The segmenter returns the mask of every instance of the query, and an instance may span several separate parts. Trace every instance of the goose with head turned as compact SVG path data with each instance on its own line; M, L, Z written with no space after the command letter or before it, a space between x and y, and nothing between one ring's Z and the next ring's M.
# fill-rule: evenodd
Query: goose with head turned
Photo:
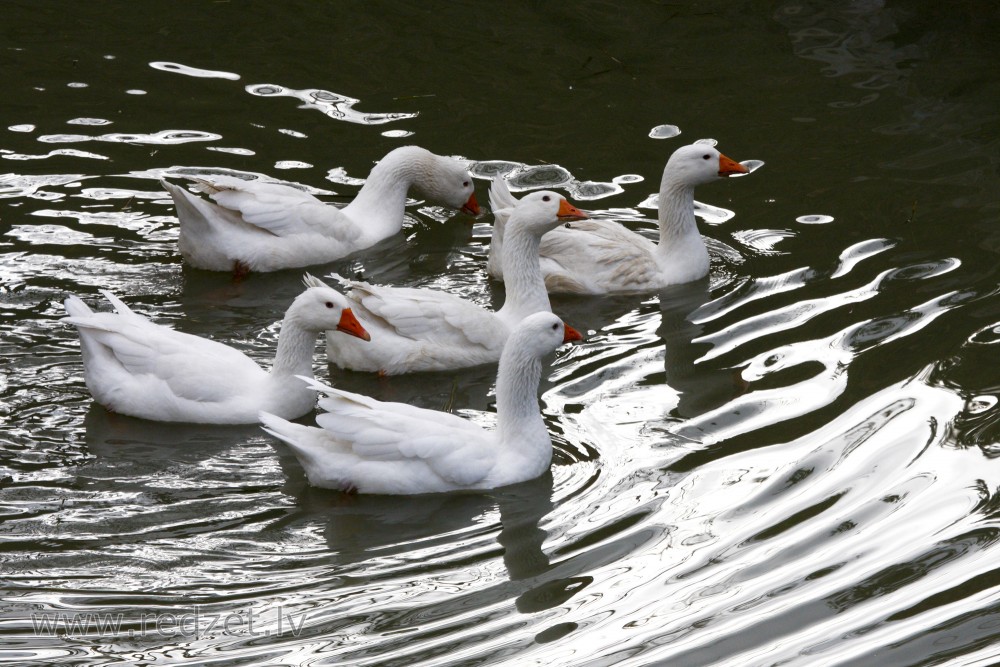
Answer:
M275 358L269 373L243 353L224 344L161 326L134 312L110 292L103 291L118 313L94 312L77 296L69 296L64 303L68 316L62 319L79 329L85 383L96 401L114 412L155 421L230 424L255 423L261 409L290 418L300 417L314 408L316 395L304 385L298 376L311 376L316 340L322 331L341 332L365 341L370 337L354 316L344 296L312 276L305 275L306 289L290 305L282 323Z
M174 201L180 225L179 248L184 259L195 268L239 273L272 271L330 262L371 246L397 233L402 229L407 193L412 185L432 200L475 215L479 213L471 174L458 160L437 155L415 145L392 150L373 169L353 201L343 208L324 203L312 195L287 185L244 180L233 176L207 175L187 177L196 182L196 189L209 195L213 201L208 201L166 181L160 181Z
M694 190L696 186L736 174L749 173L747 168L722 154L709 144L696 143L676 149L664 168L659 194L659 242L654 242L614 221L605 219L590 219L559 228L546 235L540 246L541 267L548 292L596 294L650 291L703 278L709 271L709 255L697 228L694 212ZM506 221L516 201L502 180L495 178L490 191L490 200L495 218L487 269L491 277L505 281L506 273L500 261L506 234Z
M296 424L263 412L260 417L265 430L288 444L305 470L309 482L314 486L372 494L410 494L489 489L534 479L550 467L553 446L539 409L537 396L543 357L565 342L581 339L579 332L565 326L557 316L544 311L523 319L508 338L499 362L496 389L497 429L491 432L456 415L398 403L383 402L364 396L335 389L312 379L308 384L322 395L319 402L325 412L316 417L318 427Z
M328 358L334 365L353 370L375 372L387 375L418 371L447 370L497 362L508 335L527 315L551 309L538 261L539 243L544 234L561 224L587 219L586 213L569 204L564 197L552 191L540 191L529 194L517 202L507 222L503 259L505 273L508 277L504 304L499 310L493 311L455 295L430 289L377 286L360 281L344 280L349 288L347 295L353 310L371 332L373 341L359 346L344 340L328 346Z

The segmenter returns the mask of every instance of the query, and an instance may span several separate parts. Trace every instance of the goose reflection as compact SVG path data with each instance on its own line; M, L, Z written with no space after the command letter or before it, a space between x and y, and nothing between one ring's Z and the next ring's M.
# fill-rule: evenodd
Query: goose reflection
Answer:
M370 494L352 494L309 486L295 457L281 445L281 463L286 479L282 491L293 499L297 510L278 522L286 525L321 526L331 562L343 569L362 571L374 581L384 576L397 577L401 566L423 575L438 570L447 571L469 558L481 561L486 554L500 556L511 582L539 576L548 569L549 560L542 547L548 534L539 525L552 508L553 479L550 472L530 481L479 493L441 493L416 495L404 497Z
M175 462L197 463L234 446L254 438L261 439L257 424L229 426L157 422L121 415L108 410L96 403L92 403L84 418L85 439L88 449L95 457L117 463L127 461L146 466L162 466Z
M720 406L742 392L745 384L732 369L701 362L712 345L699 340L704 333L704 325L697 320L696 311L710 300L708 279L665 289L659 293L661 322L656 332L663 342L665 382L678 393L676 406L670 411L670 416L682 420L693 418Z

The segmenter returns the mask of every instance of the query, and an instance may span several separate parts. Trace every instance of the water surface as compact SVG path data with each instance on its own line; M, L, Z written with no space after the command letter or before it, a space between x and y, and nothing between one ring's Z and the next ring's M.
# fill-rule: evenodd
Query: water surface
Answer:
M2 28L6 102L0 109L0 483L1 659L17 664L68 664L633 665L986 665L998 660L1000 586L997 344L1000 340L996 260L1000 81L993 67L997 10L978 4L728 1L691 5L386 3L6 3ZM733 159L763 162L752 175L699 188L701 228L714 260L709 279L647 295L553 298L553 309L588 338L557 353L542 383L542 406L557 448L551 475L490 493L399 498L351 496L310 488L289 449L258 429L155 424L109 413L92 402L83 383L76 332L59 321L67 293L99 305L106 288L158 322L229 343L267 364L282 311L302 287L296 270L243 279L186 268L177 251L177 220L159 178L204 170L244 173L295 183L338 205L351 199L375 160L409 142L470 161L483 203L492 174L506 174L515 190L553 187L600 216L655 234L655 194L664 162L676 147L704 137ZM402 235L313 272L359 274L374 282L436 287L499 304L503 290L484 276L492 216L473 220L414 199ZM317 355L316 372L345 388L492 421L493 368L384 379L329 369Z

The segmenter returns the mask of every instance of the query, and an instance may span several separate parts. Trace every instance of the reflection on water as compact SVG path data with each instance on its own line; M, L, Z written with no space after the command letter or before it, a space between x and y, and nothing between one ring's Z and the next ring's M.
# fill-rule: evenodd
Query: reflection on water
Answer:
M167 664L182 661L253 664L860 665L991 664L996 661L1000 519L1000 387L995 369L1000 317L996 272L996 88L990 55L996 11L905 3L788 1L770 8L728 3L623 8L595 2L495 12L486 28L470 30L462 6L405 2L367 7L210 3L191 14L167 5L118 6L99 21L65 8L12 6L4 26L10 103L0 116L0 273L0 561L5 583L0 615L3 656L18 664ZM257 428L165 425L122 417L93 404L84 386L76 333L59 321L65 295L110 289L159 322L229 343L265 363L275 343L279 316L301 287L299 271L232 278L185 267L178 256L176 218L159 178L213 172L288 183L338 204L354 195L374 161L401 142L467 158L482 194L497 175L515 190L551 188L588 203L593 213L655 238L655 184L681 133L714 137L754 171L740 187L709 193L696 210L713 261L709 278L654 294L604 297L553 296L553 309L587 338L557 353L541 385L541 407L556 446L550 475L489 493L390 498L355 496L311 488L291 452ZM502 302L504 288L483 276L492 218L466 219L413 199L403 234L312 272L363 276L375 283L442 288L484 304ZM341 388L493 422L493 367L385 379L332 369L318 356L315 371Z
M296 98L303 102L302 108L319 110L325 115L336 120L369 125L382 124L415 117L415 113L367 113L357 112L353 108L360 100L324 90L314 89L296 90L273 84L255 84L245 87L248 93L255 96L264 97L286 96Z

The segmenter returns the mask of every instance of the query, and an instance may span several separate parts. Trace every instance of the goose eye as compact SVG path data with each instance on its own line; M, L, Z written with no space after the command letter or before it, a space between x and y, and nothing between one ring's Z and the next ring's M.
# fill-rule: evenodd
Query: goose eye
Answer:
M463 182L463 187L468 187L469 185L469 180L468 182L467 180Z
M332 309L334 306L334 304L332 302L328 301L326 303L325 301L325 306Z
M547 202L551 200L550 196L546 195L545 195L541 198L544 199L542 200Z
M712 157L708 154L704 154L706 155L703 155L703 159L706 160L710 160L711 158Z
M552 330L558 330L558 326L560 326L556 323L551 326Z

